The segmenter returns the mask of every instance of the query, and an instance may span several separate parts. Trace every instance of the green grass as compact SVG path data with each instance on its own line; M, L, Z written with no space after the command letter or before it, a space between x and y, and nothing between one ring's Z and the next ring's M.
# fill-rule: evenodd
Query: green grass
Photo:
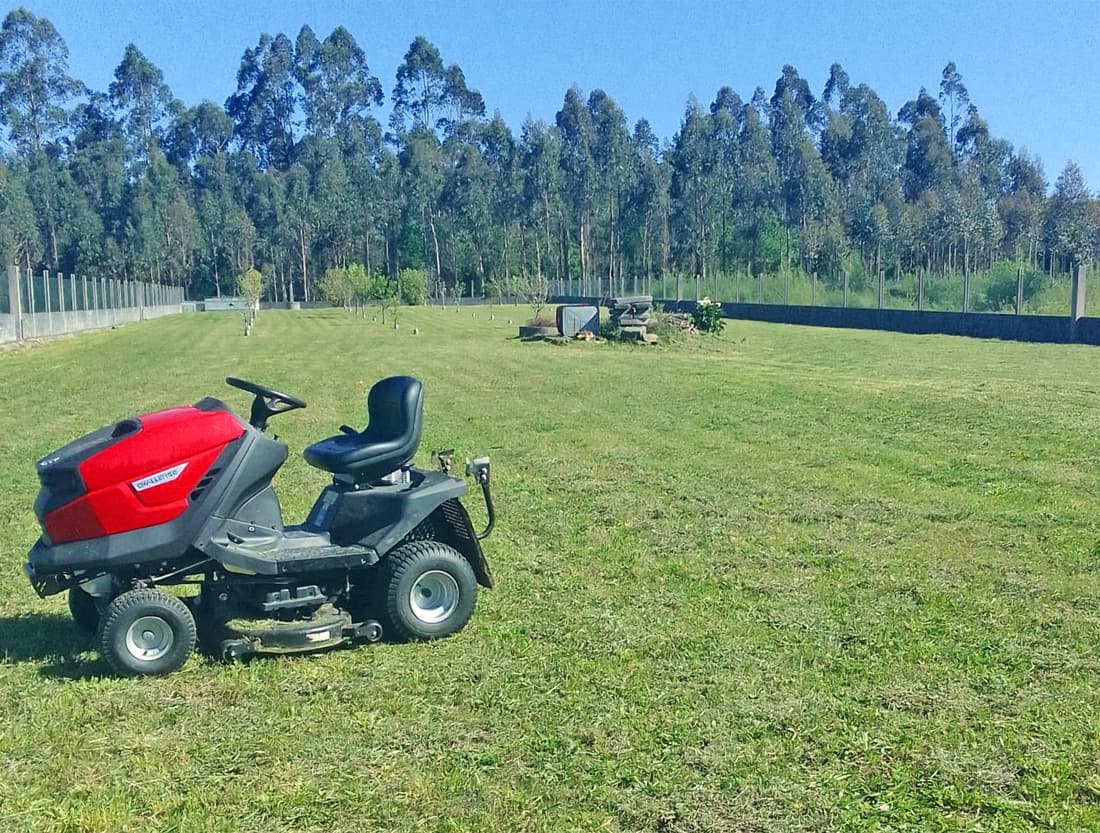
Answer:
M729 322L724 337L692 339L673 349L521 343L510 338L526 309L405 311L398 332L342 312L264 313L249 340L234 314L184 315L0 355L0 831L521 831L1100 830L1100 590L1097 451L1100 440L1100 353L1095 348L993 342ZM218 395L242 409L247 400L220 381L232 373L306 397L310 407L272 423L293 450L276 483L289 521L302 518L325 479L296 453L310 441L363 418L363 394L374 380L397 371L417 374L428 391L421 462L434 447L492 453L500 524L485 548L497 578L465 632L438 644L372 646L228 667L197 656L170 678L117 680L72 629L61 596L39 601L19 569L35 537L33 460L78 435L127 414Z

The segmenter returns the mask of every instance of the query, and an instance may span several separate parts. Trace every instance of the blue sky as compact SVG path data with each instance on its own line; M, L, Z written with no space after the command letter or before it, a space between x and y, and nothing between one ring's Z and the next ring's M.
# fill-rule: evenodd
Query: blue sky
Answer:
M944 63L954 59L975 103L995 134L1041 157L1052 184L1069 158L1079 162L1092 191L1100 188L1100 0L939 2L761 2L562 0L555 2L446 2L371 0L356 2L178 2L31 0L26 7L54 22L70 48L70 71L92 88L105 90L128 42L132 41L162 70L175 95L191 105L206 97L222 103L233 91L241 54L264 32L295 34L307 22L321 38L343 24L356 38L388 94L392 90L395 70L414 35L423 34L440 49L445 62L458 62L471 86L481 90L490 113L495 109L517 130L527 113L551 122L569 85L577 83L585 92L601 87L623 107L631 123L644 115L663 140L676 133L689 94L708 104L719 87L728 83L746 100L758 84L770 93L784 63L793 64L819 94L833 62L839 60L855 83L868 82L895 112L924 85L935 93Z

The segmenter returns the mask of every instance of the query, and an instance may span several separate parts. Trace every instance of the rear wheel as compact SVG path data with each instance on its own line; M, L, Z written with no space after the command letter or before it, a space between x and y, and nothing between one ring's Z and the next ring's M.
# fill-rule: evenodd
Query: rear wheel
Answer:
M195 647L196 631L194 619L189 609L180 599L156 589L142 588L121 594L108 605L104 614L98 637L99 651L116 672L122 675L163 675L173 672L182 666Z
M89 634L95 634L99 626L100 620L100 615L95 598L81 587L75 586L70 589L68 595L68 607L74 621L78 628L82 631Z
M422 541L404 545L388 555L383 565L386 572L383 579L387 625L386 632L400 639L426 640L440 638L456 633L464 627L473 613L477 595L477 581L472 568L465 558L450 546L434 541Z

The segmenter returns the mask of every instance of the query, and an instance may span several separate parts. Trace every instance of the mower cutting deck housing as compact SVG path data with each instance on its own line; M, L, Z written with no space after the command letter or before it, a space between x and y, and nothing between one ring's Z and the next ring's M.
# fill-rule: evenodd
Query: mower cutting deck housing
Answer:
M25 570L40 596L69 591L69 607L78 625L95 633L100 651L119 674L164 674L181 666L200 638L227 659L255 654L314 651L354 640L439 638L460 631L474 611L478 585L492 587L492 577L480 544L494 523L488 457L469 463L467 471L483 489L490 525L477 535L461 501L468 484L450 475L450 455L443 455L441 472L412 467L422 429L423 389L412 377L392 377L376 383L368 395L368 424L362 432L342 425L340 433L309 446L303 454L309 463L334 475L302 525L285 526L271 479L287 458L287 446L264 433L271 416L305 407L305 401L251 382L230 378L227 383L255 394L248 422L216 399L127 419L81 438L37 462L41 488L34 507L44 533L31 550ZM185 598L163 591L164 585L197 585L198 594Z

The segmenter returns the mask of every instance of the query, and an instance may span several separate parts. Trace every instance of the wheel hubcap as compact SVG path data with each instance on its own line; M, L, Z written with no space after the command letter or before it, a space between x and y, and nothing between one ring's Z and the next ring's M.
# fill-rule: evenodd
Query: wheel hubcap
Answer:
M126 633L125 642L127 651L136 659L143 661L153 661L165 655L171 648L174 642L174 636L171 626L162 618L151 616L145 616L137 619L131 624Z
M427 624L436 624L448 618L458 606L460 591L456 580L448 572L433 570L424 573L415 582L410 592L410 607L414 617Z

